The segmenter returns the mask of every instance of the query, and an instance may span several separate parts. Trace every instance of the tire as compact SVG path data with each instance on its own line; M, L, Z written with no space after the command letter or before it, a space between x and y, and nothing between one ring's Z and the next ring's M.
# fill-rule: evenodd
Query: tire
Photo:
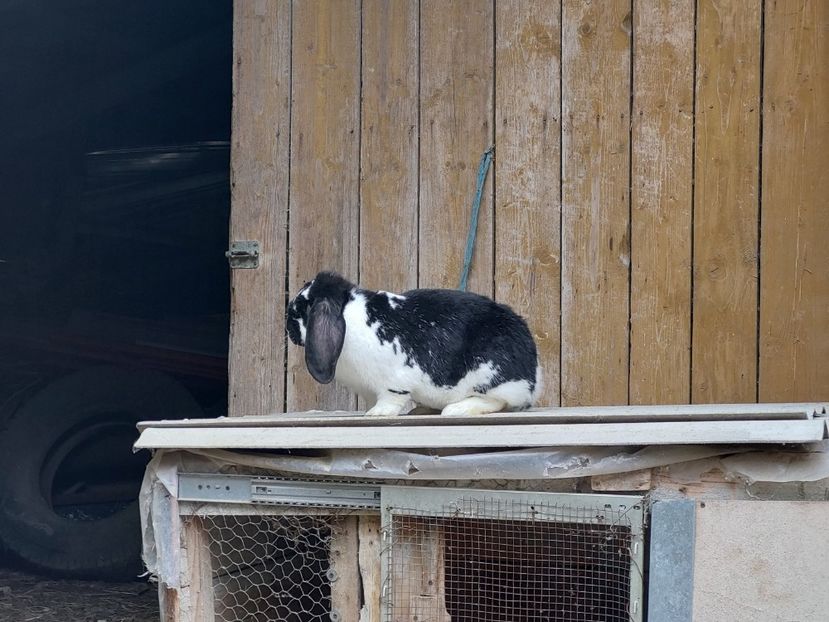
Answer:
M107 509L101 514L58 507L53 502L56 483L73 464L77 472L92 479L98 476L106 477L126 463L132 470L120 475L130 488L133 476L142 469L149 456L132 454L130 445L137 435L134 428L136 421L166 418L199 417L203 411L184 386L164 374L142 370L134 371L98 366L74 373L52 382L26 402L5 423L0 443L0 538L11 553L33 568L51 574L74 578L123 579L140 573L141 532L137 500L124 497L120 501L91 507ZM133 482L137 492L140 480Z

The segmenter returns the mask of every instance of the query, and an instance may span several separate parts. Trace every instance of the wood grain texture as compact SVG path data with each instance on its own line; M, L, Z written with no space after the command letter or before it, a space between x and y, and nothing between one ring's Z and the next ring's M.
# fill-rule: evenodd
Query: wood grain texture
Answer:
M729 2L721 0L699 0L697 23L697 84L695 156L693 339L692 350L692 401L697 402L751 402L756 400L757 354L757 240L758 230L761 1Z
M293 29L291 159L291 177L289 294L293 295L321 269L334 269L353 280L357 279L359 245L358 240L359 113L360 79L360 4L355 0L344 0L336 2L295 2L293 8ZM316 383L305 368L303 350L289 343L287 375L287 403L289 409L319 408L324 409L348 408L354 404L353 396L333 383L323 386Z
M404 1L364 0L363 5L361 172L360 261L360 284L365 287L399 292L417 287L418 201L418 149L419 135L418 112L418 3Z
M829 225L829 3L822 0L767 0L765 14L764 120L763 127L760 340L759 396L762 401L825 397L829 394Z
M421 108L420 184L421 188L419 283L421 287L457 288L460 276L479 159L493 141L493 3L479 0L423 0L420 5L421 23ZM469 282L469 290L491 296L493 292L492 239L492 178L491 173L485 187L481 204L474 257Z
M694 73L694 0L635 0L633 10L633 100L631 160L631 268L630 403L641 404L686 403L690 393L692 184Z
M231 168L231 240L258 240L260 244L260 263L257 269L233 270L231 274L231 314L229 364L229 414L234 415L262 414L284 410L285 357L284 288L289 159L291 14L289 2L278 0L273 2L235 2Z
M380 516L360 516L358 529L359 539L359 563L363 595L363 603L360 616L360 622L381 622L382 616L382 589L381 558L384 554L381 531Z
M562 405L623 404L628 402L629 232L629 124L631 20L629 1L589 2L565 0L563 4L562 114L563 118L562 171Z
M190 616L185 618L195 622L213 622L215 618L214 589L214 580L210 547L210 536L201 518L193 517L182 523L184 547L182 551L186 564L183 569L181 601Z
M507 304L527 319L538 348L539 362L543 369L543 390L537 403L544 405L558 405L560 380L560 156L560 49L561 41L560 6L545 1L508 0L496 3L496 137L497 155L494 162L496 184L495 269L495 296L497 301Z
M329 555L330 561L330 570L334 575L335 579L331 582L331 608L340 615L336 618L339 622L360 622L360 579L358 533L358 516L349 516L338 520L333 524Z

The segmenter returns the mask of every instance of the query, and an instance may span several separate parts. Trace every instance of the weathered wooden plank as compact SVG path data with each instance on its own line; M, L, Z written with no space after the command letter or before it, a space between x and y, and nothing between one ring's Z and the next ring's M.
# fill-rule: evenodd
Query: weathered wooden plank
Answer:
M692 402L755 401L757 362L757 241L758 229L761 1L729 2L718 0L700 0L698 7L697 30L697 84L695 156L693 340L692 349Z
M766 400L816 398L829 395L829 245L829 164L829 3L821 0L767 1L765 15L765 52L763 114L761 271L759 399Z
M336 2L295 2L293 8L293 46L291 152L291 177L289 294L294 294L321 269L335 269L356 281L358 265L358 219L360 52L360 4L355 0L344 0ZM346 390L333 384L322 386L315 382L305 368L303 350L291 344L288 349L287 384L287 403L289 409L353 407L354 399Z
M381 557L384 554L380 534L381 525L379 516L360 516L358 529L359 539L359 563L363 593L363 605L361 609L360 622L381 622L382 613L381 600L382 590Z
M686 403L690 394L691 290L691 261L693 124L694 0L635 0L633 8L633 100L631 160L631 268L630 404Z
M417 287L418 199L418 148L419 134L418 111L418 3L404 1L364 0L362 7L362 104L361 161L360 282L365 287L399 292Z
M560 404L560 183L560 51L561 39L560 6L541 0L509 0L496 3L496 117L495 128L497 152L494 164L496 184L495 199L495 296L498 301L508 304L527 319L538 348L539 362L543 370L543 388L538 404Z
M586 2L580 0L564 0L562 24L562 115L563 131L562 154L562 362L562 405L621 404L628 402L628 347L630 242L629 237L629 131L631 31L630 1Z
M421 66L420 231L419 283L421 287L457 287L463 263L463 255L475 185L476 170L482 154L493 141L493 3L479 0L423 0L420 7L421 21L420 62ZM491 296L493 292L492 237L492 179L490 175L484 189L473 262L469 282L469 290Z
M210 538L202 519L198 517L192 517L182 523L184 547L182 553L182 558L186 563L183 568L181 601L186 614L183 618L194 622L212 622L215 618L212 562L210 550Z
M611 491L615 492L624 491L646 491L650 489L652 485L652 469L642 469L636 471L592 476L590 480L591 484L591 489L595 491Z
M261 414L284 410L285 372L284 282L289 160L291 7L287 0L271 2L234 2L234 47L231 170L231 240L259 240L260 256L258 269L233 270L231 276L231 313L229 367L229 414L234 415Z
M340 622L360 622L360 579L358 537L358 517L350 516L333 522L329 556L330 560L330 573L333 578L331 582L331 594L332 618ZM337 614L335 618L333 611Z
M135 446L139 449L177 448L182 449L257 449L400 448L423 447L437 448L490 447L597 446L655 445L709 443L792 443L820 441L826 436L826 419L794 421L727 421L502 425L498 426L464 425L434 426L408 426L281 428L274 427L244 428L179 428L175 429L149 428L142 433Z

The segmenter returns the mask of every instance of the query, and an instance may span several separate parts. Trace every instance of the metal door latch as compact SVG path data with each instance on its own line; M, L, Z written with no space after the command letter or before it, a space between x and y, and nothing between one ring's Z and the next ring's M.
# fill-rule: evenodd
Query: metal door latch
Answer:
M230 248L225 254L229 261L230 269L250 269L257 268L259 264L259 256L260 250L258 241L243 240L245 241L234 241L230 243Z

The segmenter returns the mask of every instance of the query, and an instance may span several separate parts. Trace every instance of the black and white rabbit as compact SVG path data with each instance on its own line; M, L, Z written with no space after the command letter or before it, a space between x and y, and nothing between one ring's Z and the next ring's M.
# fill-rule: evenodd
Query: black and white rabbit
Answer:
M540 390L540 372L535 344L525 321L508 307L476 294L440 289L417 289L400 294L362 289L335 273L322 272L305 285L287 307L287 330L292 343L305 347L306 366L316 381L325 384L334 379L365 398L376 402L366 415L397 415L411 402L439 410L448 415L478 414L528 408L533 404Z

